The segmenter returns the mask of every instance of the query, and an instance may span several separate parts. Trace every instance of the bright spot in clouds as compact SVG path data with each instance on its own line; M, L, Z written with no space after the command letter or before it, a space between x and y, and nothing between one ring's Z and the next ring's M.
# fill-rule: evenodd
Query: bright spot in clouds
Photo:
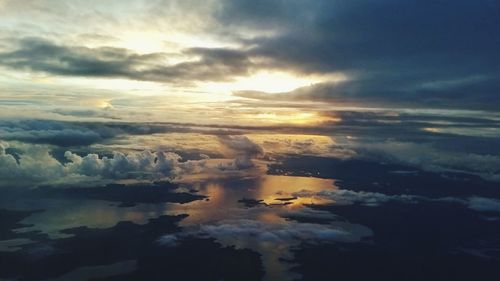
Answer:
M316 76L312 75L306 76L300 76L285 72L260 71L252 75L237 78L230 82L210 83L203 83L202 88L210 92L225 93L246 90L258 91L270 93L279 93L291 91L301 87L304 87L323 82L327 80L337 82L348 80L346 76L342 74L337 74L325 76Z

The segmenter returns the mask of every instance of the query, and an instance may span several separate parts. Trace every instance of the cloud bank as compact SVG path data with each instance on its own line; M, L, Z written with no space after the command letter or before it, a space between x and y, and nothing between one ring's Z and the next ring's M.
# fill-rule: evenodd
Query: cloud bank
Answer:
M124 153L119 151L115 151L101 155L94 153L78 153L67 150L59 157L54 156L53 147L44 145L16 143L11 147L8 142L0 142L0 186L20 186L35 187L43 185L65 186L93 184L100 184L127 179L149 181L154 180L192 177L196 178L205 176L214 177L237 176L248 171L253 171L255 167L252 157L256 157L263 151L260 147L244 136L224 136L228 146L237 149L235 154L228 154L226 158L211 159L208 155L202 155L196 160L187 159L183 160L179 154L165 151L159 149L155 151L148 150Z
M171 176L183 166L180 162L180 156L174 153L168 153L160 151L154 152L146 151L127 154L114 152L112 157L101 156L94 154L89 154L82 157L67 150L64 156L68 162L62 163L52 156L49 149L43 146L33 145L23 147L24 152L19 154L17 159L11 154L6 153L7 144L3 142L0 146L0 163L2 167L0 171L0 186L22 186L35 187L41 185L71 185L89 183L97 183L104 181L132 178L137 179L159 179Z

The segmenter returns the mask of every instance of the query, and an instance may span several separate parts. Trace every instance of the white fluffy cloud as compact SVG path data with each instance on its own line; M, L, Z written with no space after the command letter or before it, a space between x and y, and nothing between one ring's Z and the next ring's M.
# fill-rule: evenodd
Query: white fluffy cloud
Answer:
M102 156L92 153L82 156L70 151L63 153L66 160L62 163L52 155L48 146L16 143L16 149L22 151L15 156L7 153L8 143L0 142L0 187L15 186L21 186L34 187L44 185L63 185L68 186L79 184L105 183L111 181L123 179L150 180L181 178L203 174L222 176L238 173L245 173L246 169L253 168L254 164L251 159L244 156L251 154L236 155L236 159L207 159L183 161L178 154L159 150L155 152L147 150L139 152L125 153L117 151L113 152L112 156Z
M356 242L373 234L372 230L364 226L339 220L337 215L327 211L312 209L306 206L299 208L276 207L261 205L250 209L237 207L227 208L222 216L208 216L198 221L193 225L185 226L183 234L167 234L159 238L157 242L162 245L169 246L175 245L178 241L178 235L185 236L197 236L204 237L208 236L216 239L223 245L254 249L264 255L278 248L287 252L292 245L303 242L313 243L320 242ZM321 223L315 222L319 219Z
M96 154L89 154L82 157L67 150L64 155L68 163L62 163L52 156L49 149L45 146L37 145L22 145L23 152L17 158L6 152L7 143L0 143L0 186L25 186L34 187L46 184L61 185L70 185L79 183L123 179L133 176L134 179L156 179L173 176L185 170L193 170L196 164L189 162L180 162L181 157L174 153L159 151L155 152L145 151L126 154L119 152L114 152L112 157L100 156ZM198 165L203 165L203 161L199 161Z
M0 143L0 186L9 185L25 185L29 183L43 183L50 179L59 179L67 177L64 166L49 154L48 150L43 149L39 146L27 146L24 153L17 160L13 155L6 153L6 149L10 146L6 143Z
M200 231L216 238L221 241L235 240L256 241L276 243L290 243L290 241L307 241L311 242L318 241L343 242L354 242L358 241L363 237L372 235L371 230L362 226L349 224L343 225L342 223L332 224L298 223L299 222L289 221L285 223L272 223L261 221L242 219L237 219L233 220L225 220L212 224L206 225L202 225Z
M104 157L100 158L98 154L89 154L83 157L66 150L65 156L70 162L63 167L69 172L89 176L100 176L106 178L125 178L131 174L147 174L164 176L168 176L177 166L181 157L174 153L158 151L156 152L145 151L136 153L126 154L119 152L114 152L112 158Z
M222 163L219 165L219 169L224 170L237 170L246 169L250 168L254 166L252 159L264 155L264 150L260 146L245 136L219 136L220 143L224 146L225 150L225 154L231 157L234 157L234 161L227 163Z

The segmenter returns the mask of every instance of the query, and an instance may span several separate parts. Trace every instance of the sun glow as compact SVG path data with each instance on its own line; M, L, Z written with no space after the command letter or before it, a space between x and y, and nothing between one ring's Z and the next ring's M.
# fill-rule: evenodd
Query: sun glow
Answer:
M250 90L267 92L272 93L286 92L291 91L297 88L307 86L319 82L314 79L294 76L290 74L278 72L277 73L269 72L261 72L252 76L246 77L239 79L231 84L232 90Z
M280 124L305 125L311 125L329 121L335 121L337 120L332 118L323 116L315 112L297 112L283 111L284 112L277 111L274 112L252 113L246 114L242 114L243 119L258 121L265 123Z
M262 71L253 75L237 78L235 80L226 82L219 82L203 83L203 85L199 85L204 91L218 93L228 93L245 90L260 91L270 93L288 92L298 88L311 85L322 81L322 79L317 77L300 77L284 72L274 72Z

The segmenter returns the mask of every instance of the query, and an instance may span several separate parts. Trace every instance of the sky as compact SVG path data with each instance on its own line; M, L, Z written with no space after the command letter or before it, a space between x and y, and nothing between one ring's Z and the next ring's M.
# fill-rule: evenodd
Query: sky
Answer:
M43 93L56 96L75 95L98 108L108 107L106 99L148 97L178 102L253 102L254 108L274 102L324 103L329 106L349 105L374 107L449 108L483 110L498 110L498 81L500 9L496 1L456 1L451 5L446 1L409 1L401 5L396 1L200 1L128 1L125 6L121 1L94 2L90 1L4 1L0 3L1 27L0 61L2 66L2 92L15 100L21 96L24 102L30 102Z
M124 273L132 280L151 280L161 268L158 255L172 263L195 260L199 270L189 271L183 280L201 280L197 274L217 280L296 280L331 280L331 276L371 275L355 266L376 266L379 280L389 280L378 267L398 263L391 269L417 273L424 267L450 280L491 279L499 269L498 242L500 197L500 2L495 0L151 0L68 1L58 0L0 0L0 225L0 259L10 264L0 270L0 280L87 280L85 274ZM203 268L209 258L192 251L198 247L209 249L223 261L225 256L245 261L237 279L230 263L219 266L228 272L214 274L213 267ZM341 265L347 253L356 262L345 266L321 268L324 259ZM110 255L103 258L94 245L110 240ZM191 262L171 268L191 268Z
M4 159L20 174L10 173L10 182L38 165L41 155L57 170L39 177L49 180L56 174L68 174L77 178L88 175L104 176L98 172L74 173L65 161L82 161L65 155L64 150L101 155L142 151L175 152L179 155L198 151L208 158L272 161L272 154L309 154L342 157L382 157L426 168L465 171L488 178L498 179L499 93L500 5L495 1L421 1L239 1L108 1L17 1L1 0L0 5L0 127ZM11 155L15 149L33 151L21 157ZM56 158L52 150L62 150ZM244 151L253 145L260 148Z

